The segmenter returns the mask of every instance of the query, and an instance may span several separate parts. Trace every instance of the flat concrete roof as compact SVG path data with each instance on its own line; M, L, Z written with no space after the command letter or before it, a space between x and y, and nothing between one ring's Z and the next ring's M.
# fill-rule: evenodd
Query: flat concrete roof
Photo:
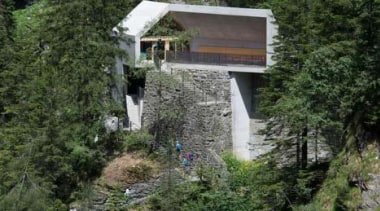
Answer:
M165 15L169 12L172 12L177 14L186 13L196 14L219 15L225 16L248 17L259 17L266 18L272 16L271 10L263 9L235 8L230 7L212 6L187 5L185 4L171 4L167 3L157 2L148 1L144 0L127 15L119 24L120 27L127 29L126 34L136 36L141 36L145 33L156 23Z
M261 9L239 8L234 7L212 6L191 5L183 4L170 4L170 8L169 10L173 12L192 13L201 13L205 14L224 15L239 16L256 17L267 17L272 14L271 10L265 9Z

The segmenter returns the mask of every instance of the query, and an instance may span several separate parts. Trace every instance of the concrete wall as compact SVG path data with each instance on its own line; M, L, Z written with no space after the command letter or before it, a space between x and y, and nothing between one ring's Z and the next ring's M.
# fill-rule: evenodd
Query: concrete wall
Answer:
M231 73L231 97L232 117L232 121L233 129L232 127L233 147L233 152L238 158L246 160L250 160L250 154L248 145L250 138L250 119L249 112L251 109L251 98L252 92L251 88L250 75L249 73Z
M264 154L268 153L273 147L271 143L264 142L265 136L260 133L266 127L265 118L258 112L259 102L258 93L257 89L264 86L265 82L261 74L252 73L231 72L231 96L232 120L233 152L239 159L250 160L255 159Z

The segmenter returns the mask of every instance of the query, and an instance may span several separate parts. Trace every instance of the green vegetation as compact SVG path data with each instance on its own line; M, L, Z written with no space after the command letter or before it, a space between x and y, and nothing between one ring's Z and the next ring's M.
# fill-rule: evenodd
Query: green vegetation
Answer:
M225 156L226 170L207 165L200 165L196 171L200 181L192 182L180 180L170 173L176 165L172 160L173 133L179 131L183 124L184 107L178 102L168 102L171 106L159 104L153 132L125 133L121 131L107 133L103 127L104 116L116 115L122 118L123 108L111 98L111 88L114 82L121 79L103 70L114 66L115 56L128 57L116 47L119 38L110 37L110 31L140 0L67 0L63 1L45 0L37 1L25 9L14 11L14 0L0 0L0 171L0 210L67 210L70 203L75 202L90 211L95 197L94 179L98 178L109 159L125 151L137 151L159 159L169 173L162 179L165 184L150 197L146 206L153 210L353 210L361 206L363 193L370 182L370 174L380 174L378 144L380 117L380 60L380 0L374 0L235 0L224 1L231 6L271 8L279 28L273 59L277 62L267 70L269 86L261 90L262 112L280 122L298 137L297 162L294 166L279 169L270 157L254 162L241 162L229 155ZM125 208L123 195L118 189L121 181L144 181L156 174L159 168L147 161L125 166L122 171L130 177L124 178L122 174L112 186L105 181L98 182L112 189L106 209L120 210ZM318 133L329 131L340 139L330 140L336 154L332 163L307 165L307 146L311 131ZM181 32L180 27L167 17L146 35L175 35L186 44L193 32ZM174 89L177 85L171 77L159 75L156 80L160 87L158 93L159 97L167 89ZM165 155L153 154L153 145L164 147Z
M122 113L110 96L108 88L113 79L103 71L107 67L113 67L115 55L125 56L116 46L117 40L110 36L110 31L137 2L131 1L114 1L110 3L96 0L90 1L59 1L42 0L23 10L12 13L12 1L0 1L1 24L0 77L2 81L0 89L0 111L3 116L0 134L0 169L4 172L0 177L0 206L2 210L67 210L66 204L70 202L72 193L99 175L108 155L119 148L120 132L107 134L103 128L103 116L113 113ZM99 136L99 142L94 142L95 136Z
M378 152L372 148L378 144L373 143L379 126L378 101L378 92L373 88L378 87L378 66L377 45L379 33L379 1L352 2L346 1L272 1L262 2L261 6L273 9L279 28L278 41L275 45L275 59L277 63L268 69L270 85L262 90L262 97L264 101L263 112L270 116L275 117L299 137L300 162L291 168L277 169L270 158L254 163L237 161L228 156L224 159L228 166L229 177L223 182L212 176L197 183L186 183L173 186L169 195L163 199L159 193L150 199L150 208L156 210L178 209L185 210L282 210L290 209L301 210L354 210L361 206L363 186L369 181L368 173L379 174L376 163ZM310 139L309 134L311 130L321 133L329 131L342 139L330 143L337 155L331 164L318 164L308 167L307 158L307 143ZM372 138L363 140L356 135L361 131L372 134ZM210 169L200 172L212 172L218 176L218 170ZM244 2L253 6L260 2L252 3ZM171 203L167 206L168 197Z
M148 148L149 143L152 142L154 137L145 131L140 131L136 132L133 132L125 136L125 143L124 145L127 151L133 151L141 149L145 149Z
M366 160L363 156L369 144L376 140L380 123L378 91L374 90L379 84L379 52L374 50L378 48L380 32L380 1L373 0L369 1L279 1L273 0L261 5L272 9L279 27L278 41L275 45L275 52L274 57L277 63L268 69L269 86L262 89L263 112L269 116L274 117L304 141L298 145L297 151L301 151L300 162L295 165L301 169L310 169L304 162L307 158L308 131L314 130L318 132L329 131L335 134L336 139L329 143L337 154L336 158L331 164L326 180L315 198L310 206L299 208L307 210L356 210L361 204L361 187L350 185L350 175L367 175L363 162L371 163L376 161ZM364 176L360 176L360 183L365 184ZM297 204L307 204L306 200L297 202ZM312 175L317 173L311 170ZM359 134L367 134L365 137ZM296 184L302 185L302 181Z

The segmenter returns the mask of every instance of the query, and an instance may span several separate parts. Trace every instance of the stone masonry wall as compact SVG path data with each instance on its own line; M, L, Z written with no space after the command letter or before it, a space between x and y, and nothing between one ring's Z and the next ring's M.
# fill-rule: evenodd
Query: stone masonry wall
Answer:
M224 150L232 147L231 126L232 122L231 111L230 82L228 72L224 71L198 70L186 68L178 68L174 69L168 68L164 68L162 72L152 71L147 74L145 91L143 115L143 120L144 126L151 127L157 119L157 114L160 109L161 114L167 110L175 110L176 106L180 106L184 109L183 124L182 129L178 132L185 150L193 149L197 153L209 161L218 161L218 157ZM158 91L161 86L161 93Z

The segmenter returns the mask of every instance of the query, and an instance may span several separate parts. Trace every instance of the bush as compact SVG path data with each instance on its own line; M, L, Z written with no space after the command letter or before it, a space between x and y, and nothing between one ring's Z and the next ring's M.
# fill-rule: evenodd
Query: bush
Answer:
M163 205L163 201L164 201L162 198L159 194L156 194L152 195L152 196L148 198L148 203L151 210L162 210Z
M127 135L125 137L124 147L129 151L140 150L148 147L149 143L149 142L153 140L153 136L151 135L147 132L143 130L141 131L139 131L130 133Z

